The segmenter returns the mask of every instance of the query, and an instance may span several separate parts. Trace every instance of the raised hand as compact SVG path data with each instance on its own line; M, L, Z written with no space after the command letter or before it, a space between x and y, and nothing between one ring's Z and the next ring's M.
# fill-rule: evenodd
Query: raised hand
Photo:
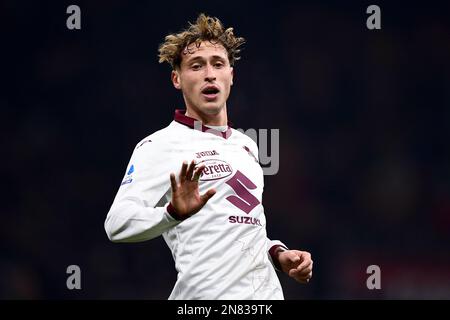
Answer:
M172 198L171 202L172 206L179 218L184 219L198 212L215 193L215 189L209 189L205 194L201 195L199 193L198 184L201 174L205 167L204 164L195 169L195 162L193 159L189 166L186 161L183 162L179 176L179 182L176 181L175 174L171 172L170 177L172 194Z

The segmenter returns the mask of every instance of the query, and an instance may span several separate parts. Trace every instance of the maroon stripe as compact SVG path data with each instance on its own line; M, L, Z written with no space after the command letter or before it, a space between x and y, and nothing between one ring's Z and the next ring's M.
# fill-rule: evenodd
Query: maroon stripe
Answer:
M272 259L274 265L276 269L282 271L282 269L278 259L278 254L280 250L280 248L283 248L287 250L289 249L284 246L280 245L274 245L269 249L269 253Z
M201 122L200 121L185 115L186 111L187 110L183 110L177 109L176 111L175 109L174 120L193 129L195 129L195 121ZM226 131L224 132L210 128L201 124L201 131L203 132L207 132L221 137L227 139L230 137L232 132L231 127L231 122L228 122L228 127Z

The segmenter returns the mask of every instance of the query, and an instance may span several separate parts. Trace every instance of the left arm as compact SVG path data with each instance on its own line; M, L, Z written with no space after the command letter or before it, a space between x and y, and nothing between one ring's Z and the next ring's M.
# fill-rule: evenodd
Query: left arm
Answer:
M284 247L279 246L271 252L271 256L273 261L277 268L296 280L301 283L308 283L312 277L313 260L311 258L311 254L306 251L294 250L290 250Z
M294 250L290 250L280 241L267 239L268 248L267 248L269 257L272 264L276 270L284 272L297 281L301 283L308 283L312 276L312 271L313 263L310 253L306 251ZM253 155L259 163L259 152L257 144L249 138L249 145L251 145L253 150Z

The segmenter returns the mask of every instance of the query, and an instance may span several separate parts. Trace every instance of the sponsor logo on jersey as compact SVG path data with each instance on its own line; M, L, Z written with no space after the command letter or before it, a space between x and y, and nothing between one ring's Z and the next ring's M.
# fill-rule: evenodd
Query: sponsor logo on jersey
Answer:
M207 151L197 152L196 154L196 158L201 158L206 156L210 156L219 155L219 153L215 150L211 150L213 151Z
M133 180L132 175L135 169L134 168L134 164L132 164L129 169L126 176L125 177L121 184L121 186L132 182Z
M249 224L253 225L262 226L262 225L259 219L253 217L239 216L230 216L229 215L228 220L230 223Z
M121 183L121 186L132 182L134 180L130 177L126 177Z
M205 168L201 174L200 181L206 181L222 179L232 174L233 170L231 166L226 162L222 160L216 159L209 159L198 162L197 166L204 164Z

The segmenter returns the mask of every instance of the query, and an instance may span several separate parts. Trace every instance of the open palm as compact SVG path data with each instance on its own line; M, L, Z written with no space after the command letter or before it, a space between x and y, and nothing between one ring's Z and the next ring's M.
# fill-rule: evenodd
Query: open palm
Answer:
M204 164L195 169L196 164L194 160L192 160L188 167L187 162L183 162L179 176L179 182L176 181L175 174L171 172L170 176L172 195L171 203L177 214L182 218L186 218L198 212L215 193L215 189L210 189L204 194L200 196L198 185L201 174L205 167Z

